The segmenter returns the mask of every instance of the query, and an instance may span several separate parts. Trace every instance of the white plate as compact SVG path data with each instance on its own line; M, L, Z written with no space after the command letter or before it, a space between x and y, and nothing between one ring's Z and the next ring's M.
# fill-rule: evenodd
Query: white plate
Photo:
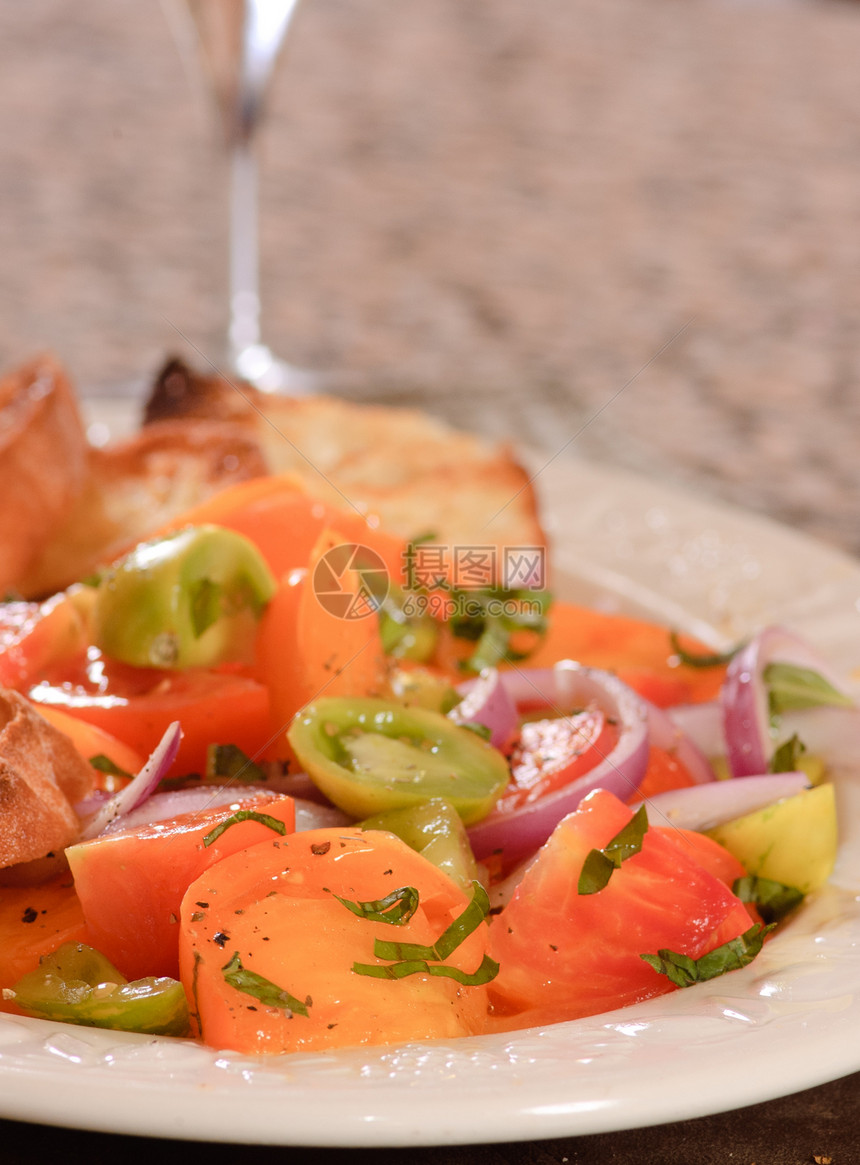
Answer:
M845 770L837 778L843 837L834 881L743 971L612 1014L510 1035L258 1060L212 1051L187 1041L157 1040L0 1015L0 1116L96 1130L234 1142L336 1146L435 1145L547 1138L610 1131L695 1117L784 1095L860 1069L860 773ZM754 517L705 503L642 480L581 463L551 466L538 480L549 507L564 589L573 597L597 598L729 641L766 622L782 621L807 634L846 672L860 664L860 564Z

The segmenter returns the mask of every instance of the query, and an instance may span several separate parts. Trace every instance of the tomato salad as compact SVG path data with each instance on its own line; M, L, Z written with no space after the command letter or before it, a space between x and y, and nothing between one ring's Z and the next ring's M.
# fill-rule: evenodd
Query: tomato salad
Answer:
M211 1046L255 1054L468 1035L548 1024L615 1009L748 965L781 921L827 881L835 861L838 828L828 765L830 742L856 729L858 708L815 650L785 628L769 626L724 656L654 623L553 600L545 592L458 591L443 577L418 605L403 575L407 546L357 516L324 505L275 476L225 490L91 578L42 603L7 602L0 607L0 689L73 744L92 772L92 790L73 804L76 835L57 853L0 845L0 1006L10 1011L81 1024L200 1039ZM365 602L361 617L332 601L334 590ZM320 592L320 570L336 562L336 587Z

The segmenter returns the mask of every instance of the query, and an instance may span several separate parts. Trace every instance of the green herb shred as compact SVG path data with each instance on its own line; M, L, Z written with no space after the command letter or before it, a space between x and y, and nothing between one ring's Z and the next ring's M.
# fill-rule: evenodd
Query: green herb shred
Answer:
M672 650L682 664L691 668L708 669L723 666L731 661L743 647L743 643L737 645L722 652L692 652L682 646L679 635L676 631L670 631L670 641Z
M266 1006L273 1007L286 1011L291 1015L299 1015L308 1018L308 1004L298 999L289 992L256 973L243 967L238 950L236 950L227 964L222 967L222 973L226 982L237 990L254 998Z
M804 899L804 893L796 888L773 880L753 875L746 875L735 880L732 886L732 891L742 902L754 904L766 923L776 923L793 911Z
M785 712L820 706L852 707L853 701L849 696L835 688L830 682L814 670L789 663L773 662L763 669L763 679L768 691L771 715L780 715Z
M216 841L228 828L245 821L254 821L267 827L281 835L285 835L287 831L285 823L279 819L267 814L248 809L243 809L236 812L211 830L203 839L204 847L207 847Z
M492 980L498 973L499 965L485 955L476 971L468 973L443 962L487 919L489 912L489 898L483 887L475 880L471 902L432 945L405 943L376 939L374 943L374 957L389 960L389 965L353 963L354 973L372 977L397 980L418 973L451 978L464 985L481 985Z
M247 756L236 744L211 744L207 750L206 769L206 779L215 782L224 782L239 781L243 783L261 784L267 781L267 772Z
M385 923L392 925L404 925L412 918L419 904L419 895L416 887L406 886L393 891L383 899L368 901L353 901L337 895L333 896L354 914L367 920Z
M746 966L758 955L766 936L774 927L755 924L747 931L696 960L682 954L661 948L656 954L644 953L639 956L659 973L666 975L676 987L685 988Z
M583 864L578 883L578 894L585 895L596 893L605 888L615 870L621 867L622 862L640 851L648 825L646 808L643 804L629 822L611 840L604 849L591 849Z
M800 759L806 751L806 747L797 735L793 734L790 738L781 744L774 752L768 766L768 771L774 773L798 771Z

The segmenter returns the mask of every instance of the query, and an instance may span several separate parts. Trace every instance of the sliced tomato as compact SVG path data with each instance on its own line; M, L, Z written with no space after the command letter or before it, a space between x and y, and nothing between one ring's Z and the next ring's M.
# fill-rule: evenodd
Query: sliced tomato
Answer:
M683 663L676 655L668 628L655 623L625 615L603 612L561 601L554 601L550 610L548 630L540 645L527 661L530 667L551 666L561 659L570 658L591 666L613 671L641 695L660 706L706 701L716 697L725 673L725 665L702 668ZM690 651L708 650L703 644L684 638Z
M690 786L695 783L687 768L680 762L674 752L653 746L650 747L648 765L644 777L639 787L629 799L629 803L635 803L660 793Z
M179 977L179 914L183 896L191 882L222 858L250 845L276 841L278 823L284 833L292 833L295 825L294 803L290 798L273 794L179 814L159 822L118 831L68 847L67 856L93 945L129 978L134 979L153 975ZM249 810L270 820L268 824L257 817L236 821L218 837L207 837L240 810Z
M19 978L37 967L41 956L49 954L64 942L91 942L82 909L74 890L71 877L66 873L54 879L36 886L3 886L0 896L0 988L11 988ZM18 1011L14 1004L4 1002L0 993L0 1011Z
M722 881L697 860L693 847L683 847L657 827L647 829L639 852L626 859L598 893L580 894L577 886L584 862L591 849L604 849L631 819L631 811L609 792L599 789L584 800L579 808L561 822L526 873L510 902L491 924L490 953L500 964L500 973L490 988L497 1024L501 1028L550 1023L615 1009L672 990L672 984L639 956L666 948L695 959L747 930L751 924L746 908Z
M41 704L38 709L41 715L56 728L68 735L81 755L89 762L98 757L106 757L120 772L108 772L99 767L94 768L95 789L114 794L128 784L131 776L139 772L147 757L98 727L55 707Z
M737 878L745 877L746 871L737 858L716 841L704 834L689 830L663 826L658 826L660 832L670 841L677 845L730 888Z
M592 769L614 749L618 738L617 726L609 722L603 711L597 708L589 708L566 717L528 721L522 725L520 736L510 756L511 782L496 806L496 811L510 811L563 787Z
M315 569L328 552L349 540L337 531L324 530L312 551L306 568L285 575L261 619L254 674L271 694L273 754L277 759L292 759L286 732L298 710L322 696L362 697L381 694L385 689L385 659L376 614L350 619L320 601L313 584ZM360 580L353 572L346 572L341 580L347 594L359 594Z
M0 686L20 691L39 680L48 670L78 657L86 645L87 630L81 602L64 591L41 603L25 601L8 602L0 605Z
M356 543L372 548L384 559L392 579L401 580L404 567L404 543L398 537L379 529L378 519L362 514L344 503L345 509L339 509L306 493L297 479L288 474L270 476L239 483L219 492L171 521L159 533L165 533L183 526L210 523L232 529L248 537L263 554L276 578L292 570L304 567L324 531L329 528L337 529L347 543Z
M131 667L108 660L92 647L85 655L55 671L27 692L36 705L58 709L98 727L146 757L156 746L171 722L178 720L184 732L174 772L203 772L208 748L211 743L235 744L250 756L258 756L265 749L270 735L269 694L263 684L231 670L189 670L177 673Z
M484 983L465 984L438 972L441 963L431 963L432 973L411 973L405 960L396 964L406 976L385 976L388 955L377 953L376 940L423 946L434 943L462 916L469 899L450 877L390 832L335 829L303 830L272 843L254 844L222 859L188 887L181 909L180 969L206 1044L255 1056L434 1038L444 1040L480 1033L484 1027L487 999ZM469 977L482 965L489 934L484 925L463 934L446 960L449 969ZM371 906L410 887L417 891L416 909L394 927L356 915L351 906ZM301 1010L251 997L249 978L294 994ZM380 968L380 973L356 973L356 966ZM244 983L233 977L238 969L246 972Z

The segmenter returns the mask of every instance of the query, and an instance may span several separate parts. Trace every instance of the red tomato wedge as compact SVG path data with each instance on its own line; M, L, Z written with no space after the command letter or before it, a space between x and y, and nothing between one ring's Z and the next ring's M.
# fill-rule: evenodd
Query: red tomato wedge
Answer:
M91 942L81 907L75 894L70 875L66 874L39 886L0 886L0 988L11 988L21 976L36 969L40 957L50 953L64 942ZM14 1005L4 1001L0 995L0 1011L19 1011Z
M737 879L745 876L746 871L740 861L720 844L704 834L689 830L660 826L662 835L674 844L678 845L685 854L695 860L730 888ZM754 907L747 903L746 908L758 922L759 916Z
M22 691L40 680L46 671L78 657L86 647L86 621L77 601L64 592L41 603L20 601L0 604L0 686Z
M600 709L594 708L571 714L567 717L528 721L522 725L519 737L510 757L511 782L495 807L495 811L510 811L563 787L592 769L612 751L618 739L617 729Z
M550 610L548 630L542 642L528 660L528 667L553 666L558 660L569 658L587 665L613 671L642 696L659 706L706 701L716 698L725 673L725 666L698 668L680 662L673 649L669 632L665 626L629 616L598 611L561 601L554 601ZM689 651L706 650L703 645L684 639Z
M280 822L286 834L294 830L295 816L292 798L273 795L244 800L238 795L235 803L179 815L167 820L117 832L72 846L66 851L79 901L94 945L130 980L152 975L179 977L179 916L182 899L189 885L207 869L225 857L249 845L277 843L280 834L257 819L238 820L207 845L206 837L240 810L250 810Z
M651 745L649 753L648 766L640 786L629 799L632 804L662 792L690 786L695 783L689 772L673 752Z
M277 475L240 483L218 493L180 516L161 529L161 534L183 526L210 523L232 529L246 536L258 547L277 578L291 570L306 566L313 549L326 528L334 527L342 534L345 542L361 544L375 550L383 559L393 579L402 578L404 545L401 539L379 529L378 521L351 508L345 497L342 510L308 495L299 481L290 475Z
M279 759L292 759L285 733L299 709L321 696L374 696L384 691L386 663L375 610L357 619L344 617L318 596L314 585L315 571L322 558L349 541L340 531L324 530L306 562L307 569L293 571L284 577L262 617L258 637L255 675L270 693L272 754ZM354 571L346 570L340 580L345 594L358 594L361 582Z
M270 735L269 693L261 683L237 672L200 670L169 672L132 667L111 661L93 649L85 656L79 656L74 664L52 672L49 677L29 690L28 695L39 707L58 709L103 730L143 756L149 756L172 721L180 721L184 735L174 769L176 773L204 772L208 746L212 743L235 744L251 757L264 750Z
M641 851L626 859L600 892L580 895L577 882L589 851L604 848L631 819L632 812L609 792L597 790L560 823L527 872L510 902L491 924L490 953L502 968L489 990L498 1026L503 1029L555 1022L612 1010L674 989L670 981L639 957L666 948L695 959L746 931L751 925L747 909L722 881L697 861L694 850L665 835L672 832L650 826L643 839Z
M100 756L107 758L128 777L95 769L95 788L111 793L118 791L128 783L128 779L140 771L146 760L145 756L100 728L57 708L42 704L38 709L40 714L55 727L69 736L80 754L88 761Z

